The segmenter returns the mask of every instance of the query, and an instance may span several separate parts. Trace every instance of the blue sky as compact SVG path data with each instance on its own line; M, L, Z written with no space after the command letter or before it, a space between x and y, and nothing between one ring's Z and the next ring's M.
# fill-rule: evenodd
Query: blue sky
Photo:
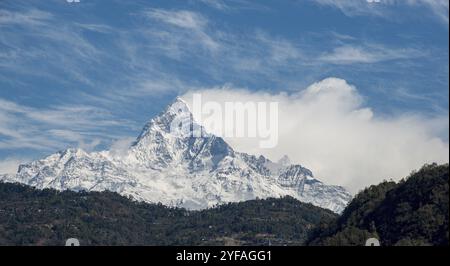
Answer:
M82 0L78 3L70 3L65 0L34 1L2 0L0 4L0 160L27 161L74 145L89 150L98 150L110 146L114 141L137 136L146 121L160 111L177 96L190 91L224 86L242 88L251 92L284 93L289 95L327 77L338 77L355 86L367 105L382 118L413 113L430 120L439 117L448 118L449 53L448 46L448 0L381 0L381 2L324 0L276 1L219 0L151 1ZM438 136L448 145L448 122Z

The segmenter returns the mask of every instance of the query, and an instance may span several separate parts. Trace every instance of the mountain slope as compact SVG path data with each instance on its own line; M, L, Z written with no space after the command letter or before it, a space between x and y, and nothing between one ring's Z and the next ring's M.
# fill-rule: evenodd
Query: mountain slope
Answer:
M81 245L270 245L302 245L311 231L321 222L326 223L336 218L336 214L328 210L302 203L290 197L276 199L256 200L238 203L230 203L211 209L196 211L168 207L161 205L136 202L112 192L79 192L67 191L61 192L50 189L38 190L25 185L0 183L0 245L64 245L66 239L75 237L80 240Z
M166 110L148 122L139 136L126 152L119 154L109 151L87 153L80 149L70 149L53 154L43 159L20 166L16 175L0 177L7 182L19 182L39 188L53 188L59 190L112 191L141 201L162 203L169 206L176 206L192 209L201 209L228 202L244 201L259 198L290 196L317 206L330 209L338 213L342 211L352 197L343 187L326 185L314 178L311 171L299 165L290 165L287 157L280 162L273 162L262 156L258 157L234 151L222 138L206 133L203 127L193 122L192 115L186 103L178 98L175 102L168 106ZM186 129L179 126L179 121L189 121L189 131L199 130L204 133L199 137L183 134Z
M382 245L449 245L449 165L425 165L421 170L412 174L406 179L397 184L393 182L384 182L376 186L372 186L357 194L336 222L328 225L321 225L310 241L310 245L362 245L367 238L374 237L380 239Z

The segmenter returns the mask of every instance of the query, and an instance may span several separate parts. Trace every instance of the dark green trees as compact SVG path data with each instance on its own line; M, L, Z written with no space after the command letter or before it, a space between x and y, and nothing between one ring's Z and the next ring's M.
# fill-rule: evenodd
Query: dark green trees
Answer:
M369 187L358 194L352 201L338 220L320 231L314 232L310 245L364 245L365 240L370 237L377 237L383 245L449 245L448 227L449 215L449 165L439 165L433 164L425 166L417 172L412 173L409 177L396 184L392 182L384 182L378 185Z

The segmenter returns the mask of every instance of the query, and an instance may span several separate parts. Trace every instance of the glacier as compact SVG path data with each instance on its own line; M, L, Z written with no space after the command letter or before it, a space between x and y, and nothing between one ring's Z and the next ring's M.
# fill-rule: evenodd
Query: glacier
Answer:
M72 148L60 151L42 159L20 165L15 175L0 175L0 180L4 182L18 182L41 189L48 188L59 190L90 191L112 191L136 200L196 210L212 207L222 203L243 201L260 198L291 196L303 202L341 213L353 196L343 187L325 184L317 179L309 169L297 164L291 164L287 155L275 163L263 156L256 156L236 151L221 138L212 134L203 134L199 137L176 135L170 127L174 119L181 117L193 119L188 105L179 97L162 112L147 123L138 137L125 151L118 153L109 150L94 152L87 152L78 148ZM204 128L194 122L194 126L204 131Z

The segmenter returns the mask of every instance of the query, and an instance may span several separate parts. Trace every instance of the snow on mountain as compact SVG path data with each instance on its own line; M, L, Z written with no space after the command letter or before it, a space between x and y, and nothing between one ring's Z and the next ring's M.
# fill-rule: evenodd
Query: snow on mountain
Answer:
M327 185L315 178L311 171L299 165L291 165L287 155L278 162L273 162L262 156L255 156L234 151L222 138L209 134L204 134L200 137L187 136L175 134L171 126L175 119L192 119L192 114L184 101L178 98L166 110L148 122L137 139L124 153L119 155L109 151L93 152L89 153L79 149L69 149L55 153L43 159L19 166L17 174L0 176L0 180L7 182L19 182L39 188L53 188L59 190L113 191L137 200L149 202L160 202L165 205L184 207L190 209L201 209L228 202L243 201L258 198L276 197L288 195L309 203L340 213L351 199L351 195L342 187ZM191 129L205 130L199 125L194 123Z

